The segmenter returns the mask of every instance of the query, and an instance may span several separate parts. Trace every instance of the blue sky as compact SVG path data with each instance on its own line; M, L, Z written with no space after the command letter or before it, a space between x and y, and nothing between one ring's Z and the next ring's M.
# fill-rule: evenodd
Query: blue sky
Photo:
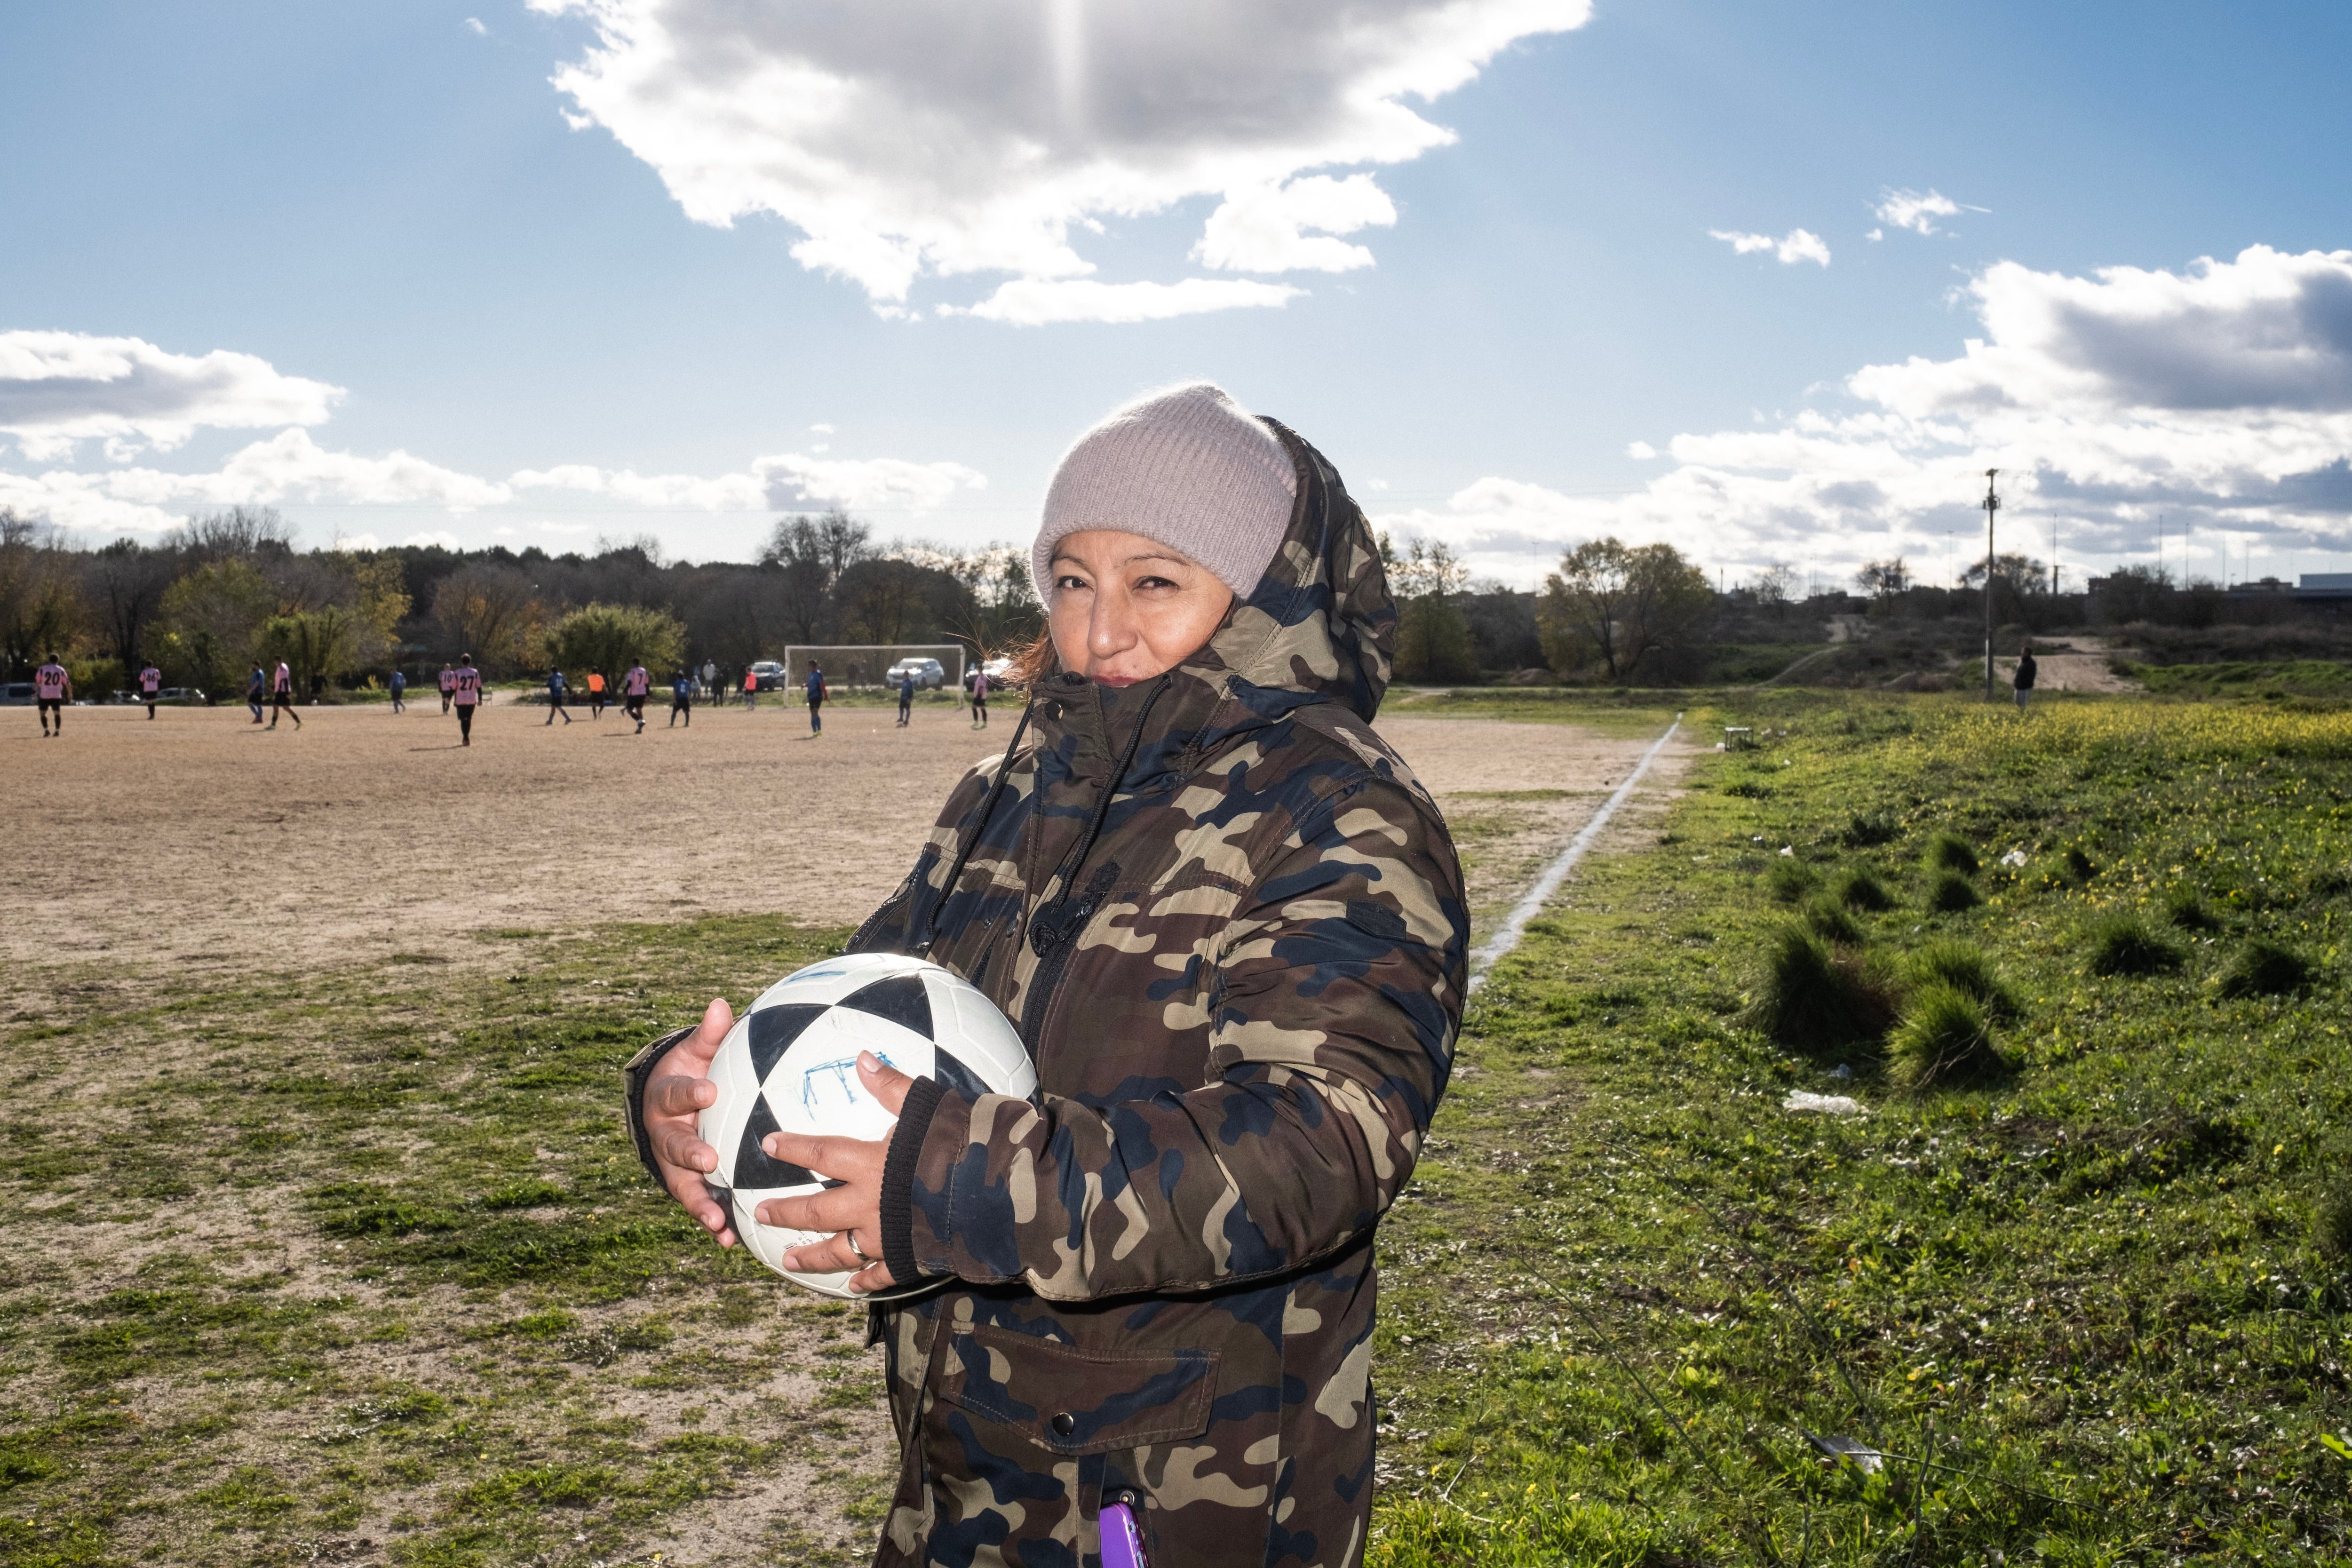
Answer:
M2016 520L2057 519L2071 569L2150 558L2161 526L2218 576L2224 539L2260 572L2352 565L2352 235L2342 149L2352 144L2352 14L2336 5L1781 6L1486 0L1474 37L1428 40L1414 0L1363 0L1406 40L1370 62L1342 48L1328 4L1157 6L1181 36L1106 0L958 0L951 32L907 7L787 6L748 45L712 0L477 0L466 5L16 7L0 26L0 502L100 538L236 499L277 503L312 539L431 536L563 548L648 531L689 558L746 554L779 508L846 501L888 532L966 543L1025 535L1057 451L1118 399L1174 378L1207 374L1317 441L1392 527L1448 539L1506 580L1597 531L1670 539L1734 578L1781 560L1827 577L1897 549L1936 575L1988 465L2013 471ZM1203 237L1251 192L1302 224L1214 258ZM748 49L775 74L743 81L664 65L672 54ZM1288 298L1143 321L983 319L1171 310L1182 280L1197 301ZM1903 192L1944 197L1919 233L1878 215ZM849 109L818 124L804 108L845 81ZM1282 266L1359 245L1370 266ZM1358 112L1373 79L1391 84L1387 120Z

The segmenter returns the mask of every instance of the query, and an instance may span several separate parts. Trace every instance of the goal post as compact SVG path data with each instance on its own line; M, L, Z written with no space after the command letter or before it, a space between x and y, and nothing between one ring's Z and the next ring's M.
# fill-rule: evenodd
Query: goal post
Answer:
M803 692L811 664L822 668L829 689L845 689L883 687L885 673L902 658L928 658L939 660L945 677L940 689L961 692L969 653L967 645L953 643L927 645L791 645L785 648L782 660L787 689L794 693Z

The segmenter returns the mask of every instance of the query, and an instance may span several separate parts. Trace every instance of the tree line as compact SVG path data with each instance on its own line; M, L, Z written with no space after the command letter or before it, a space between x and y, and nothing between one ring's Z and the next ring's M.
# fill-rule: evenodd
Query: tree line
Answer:
M466 653L493 679L533 676L549 668L618 671L640 661L658 674L710 662L731 674L793 644L964 643L985 656L1032 639L1043 626L1023 550L1000 544L974 551L877 542L868 525L842 511L778 518L753 563L670 562L649 537L554 555L538 548L457 551L419 544L368 551L297 548L290 526L271 508L236 507L193 517L152 543L128 539L80 549L61 532L0 510L0 665L16 679L54 652L65 658L80 691L121 689L146 660L155 661L168 685L203 688L215 698L238 693L252 665L288 661L300 689L383 683L398 668L415 682Z

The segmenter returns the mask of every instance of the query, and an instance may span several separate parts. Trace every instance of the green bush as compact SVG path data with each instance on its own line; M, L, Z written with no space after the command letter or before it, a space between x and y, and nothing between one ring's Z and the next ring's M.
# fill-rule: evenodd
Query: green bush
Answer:
M2077 882L2087 882L2097 875L2098 868L2080 846L2070 846L2065 852L2064 858L2070 874Z
M1861 927L1844 909L1832 898L1815 898L1806 905L1803 912L1806 926L1819 936L1837 945L1858 948L1865 939Z
M2184 960L2180 951L2162 939L2135 914L2116 914L2100 921L2090 929L2090 971L2101 976L2140 976L2178 969Z
M1791 858L1777 860L1766 879L1767 889L1772 898L1782 903L1799 903L1814 887L1818 879L1812 868Z
M1906 992L1917 994L1939 984L1973 997L1996 1022L2011 1023L2022 1016L2022 1006L2014 991L1998 976L1988 955L1974 944L1952 939L1941 939L1928 942L1910 954L1904 961L1900 975Z
M1931 883L1927 898L1928 908L1937 913L1955 913L1972 908L1981 902L1980 896L1968 877L1953 869L1937 872Z
M1979 868L1979 858L1968 842L1953 832L1942 832L1934 836L1927 845L1926 860L1929 868L1972 875Z
M1895 900L1883 882L1867 868L1858 867L1848 869L1839 879L1834 891L1839 902L1848 909L1868 911L1881 911L1893 908Z
M2254 937L2241 946L2220 978L2220 993L2228 997L2286 994L2302 989L2311 979L2312 966L2303 955L2266 938Z
M2184 931L2209 931L2220 930L2221 922L2207 905L2195 889L2177 885L2167 896L2166 915L2170 924Z
M1853 814L1847 824L1836 836L1839 842L1848 847L1868 847L1890 842L1900 833L1899 824L1889 813L1880 812Z
M1753 1006L1753 1021L1779 1044L1802 1048L1827 1047L1880 1037L1891 1020L1892 1009L1884 989L1864 971L1857 956L1838 954L1827 942L1801 926L1789 926L1776 934L1767 953L1765 973Z
M1937 983L1921 987L1911 998L1887 1041L1888 1079L1897 1087L1916 1093L1933 1084L1952 1085L1981 1081L2003 1072L2009 1065L1993 1042L1986 1010L1977 998L1956 986Z

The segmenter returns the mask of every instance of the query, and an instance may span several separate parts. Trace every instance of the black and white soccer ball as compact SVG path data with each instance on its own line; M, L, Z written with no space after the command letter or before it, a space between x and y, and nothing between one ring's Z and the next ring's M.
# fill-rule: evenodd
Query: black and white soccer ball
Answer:
M699 1135L719 1152L718 1169L705 1179L715 1199L729 1210L739 1237L755 1256L793 1283L823 1294L848 1298L847 1274L802 1274L782 1269L783 1252L831 1234L767 1226L754 1216L763 1200L814 1193L832 1184L824 1174L771 1156L761 1145L777 1131L873 1141L887 1136L896 1119L866 1091L856 1070L858 1054L866 1049L910 1078L929 1077L971 1098L991 1093L1033 1099L1038 1087L1034 1068L1014 1027L981 991L940 965L900 954L844 955L803 967L765 991L737 1021L709 1066L718 1098L699 1115Z

